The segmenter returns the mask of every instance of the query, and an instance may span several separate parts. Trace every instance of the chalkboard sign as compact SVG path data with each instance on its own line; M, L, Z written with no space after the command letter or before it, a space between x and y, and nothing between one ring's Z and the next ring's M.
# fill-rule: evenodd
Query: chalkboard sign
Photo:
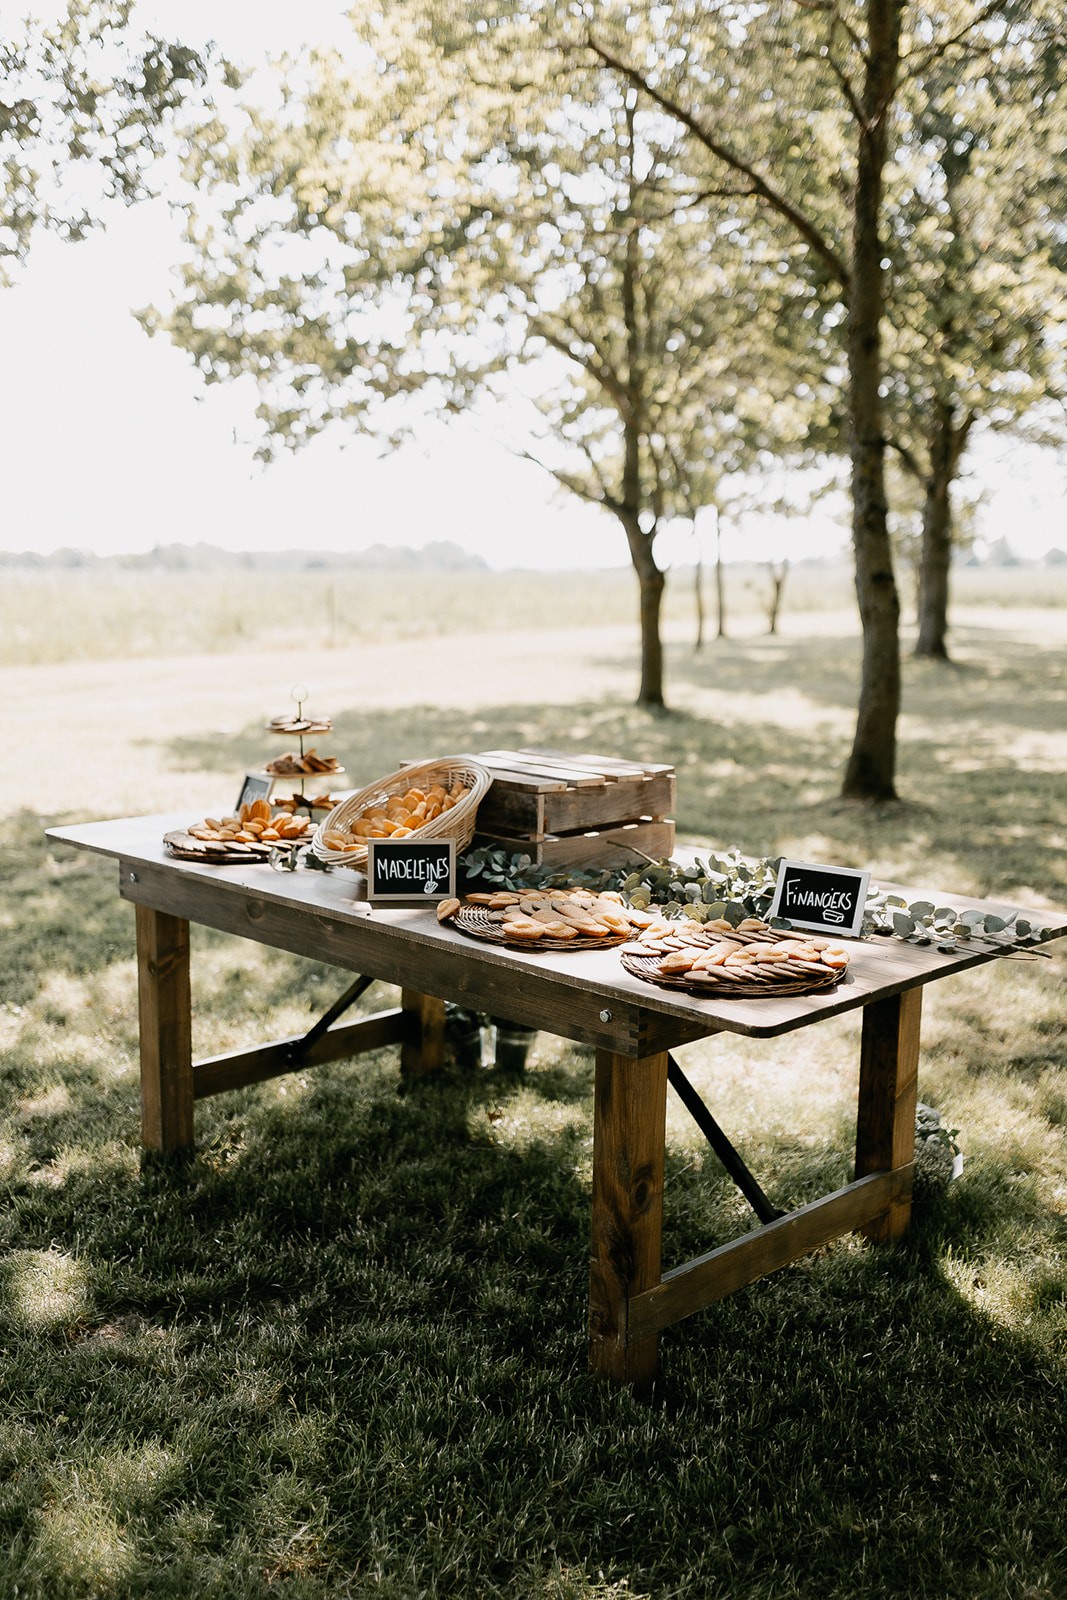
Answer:
M368 844L368 900L377 903L425 903L453 896L455 891L456 849L455 840L369 839Z
M774 898L768 915L786 919L795 927L810 931L856 936L860 933L870 873L865 871L784 860L779 867Z
M270 774L250 772L246 773L235 807L235 813L239 815L241 807L244 803L249 803L259 798L269 798L275 778Z

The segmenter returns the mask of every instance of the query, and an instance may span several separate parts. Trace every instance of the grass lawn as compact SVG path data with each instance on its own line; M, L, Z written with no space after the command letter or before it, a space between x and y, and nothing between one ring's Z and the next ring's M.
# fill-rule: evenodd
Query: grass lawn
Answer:
M116 895L113 865L45 843L48 821L216 804L264 751L263 723L301 679L336 723L330 745L357 784L409 757L520 740L639 752L678 765L680 836L693 841L870 867L875 877L1032 905L1066 905L1067 610L1025 609L960 608L951 669L907 662L898 807L854 808L833 798L852 732L858 647L850 612L792 611L769 639L749 605L733 637L693 654L684 615L670 622L668 717L635 712L633 639L620 612L582 629L571 599L481 632L429 626L423 639L303 640L126 658L72 641L65 660L34 643L0 674L21 754L0 779L0 1178L0 1600L267 1600L444 1600L1062 1600L1067 1591L1067 1035L1063 952L993 963L927 990L920 1095L960 1131L965 1175L946 1189L921 1189L909 1239L888 1249L842 1240L664 1334L662 1380L651 1405L592 1381L585 1370L592 1052L540 1034L524 1080L454 1070L402 1092L392 1051L199 1102L197 1154L176 1164L141 1157L132 914ZM683 1065L776 1203L794 1206L848 1178L858 1021L850 1016L778 1041L709 1040L680 1052ZM348 981L330 968L194 929L195 1051L207 1054L307 1027ZM680 1260L749 1228L751 1218L672 1095L668 1108L667 1260ZM148 636L164 636L168 599L157 591Z

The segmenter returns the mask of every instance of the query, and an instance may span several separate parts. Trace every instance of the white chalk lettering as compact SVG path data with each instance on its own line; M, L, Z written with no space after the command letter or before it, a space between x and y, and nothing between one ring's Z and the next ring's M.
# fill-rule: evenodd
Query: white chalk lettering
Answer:
M826 889L804 888L802 879L787 877L785 887L785 907L789 910L810 908L818 911L824 921L835 924L844 922L846 913L852 913L855 891L836 889Z
M377 876L386 881L393 881L419 879L430 877L438 880L446 876L448 868L447 858L439 858L435 860L403 858L398 858L391 856L378 856L376 860Z

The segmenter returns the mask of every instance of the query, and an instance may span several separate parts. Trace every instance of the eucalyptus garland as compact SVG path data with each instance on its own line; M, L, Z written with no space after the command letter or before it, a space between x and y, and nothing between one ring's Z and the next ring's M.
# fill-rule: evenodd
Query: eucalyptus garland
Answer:
M511 853L498 847L484 846L466 852L460 863L465 877L512 890L568 884L617 889L629 904L644 911L654 906L669 917L683 916L701 922L723 918L735 925L749 915L768 920L783 856L746 859L737 848L684 862L673 858L646 861L637 870L554 869L536 865L528 853ZM911 902L870 885L861 928L862 934L896 938L918 945L933 945L946 954L969 942L1018 949L1038 944L1042 932L1020 913L1007 918L975 910L960 911L925 898ZM788 919L774 918L774 926L788 927Z

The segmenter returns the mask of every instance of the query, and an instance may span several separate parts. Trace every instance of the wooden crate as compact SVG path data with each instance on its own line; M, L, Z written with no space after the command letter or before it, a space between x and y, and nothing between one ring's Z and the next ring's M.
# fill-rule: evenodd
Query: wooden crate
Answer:
M493 843L513 853L528 853L536 864L551 867L636 864L643 855L658 860L670 855L674 845L674 823L668 817L676 798L676 781L673 767L593 754L524 747L516 750L494 750L475 753L472 758L490 769L495 778L479 806L474 845Z
M675 835L673 821L644 819L610 828L562 835L548 835L539 840L475 833L471 847L494 846L505 850L511 855L528 855L534 865L559 870L569 867L639 868L647 857L657 861L672 855Z

